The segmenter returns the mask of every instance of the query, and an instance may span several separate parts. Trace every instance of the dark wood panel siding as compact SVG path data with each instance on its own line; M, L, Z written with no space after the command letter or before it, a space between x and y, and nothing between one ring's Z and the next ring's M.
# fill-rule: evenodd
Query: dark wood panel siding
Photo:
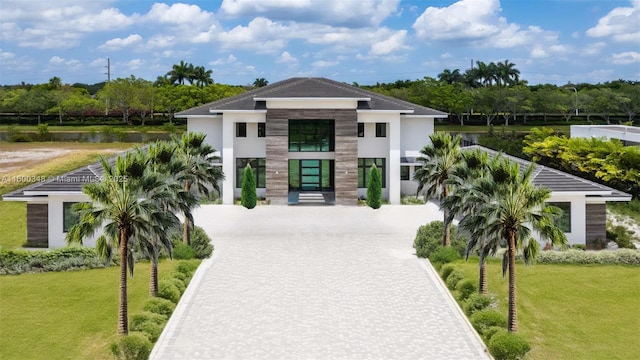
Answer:
M357 205L357 114L355 109L268 109L266 117L266 197L274 204L286 204L288 200L288 125L289 119L334 119L336 136L335 149L335 170L336 204Z
M48 248L48 204L31 204L27 203L27 247L41 247Z
M604 241L606 237L606 204L586 204L585 217L586 215L586 247L589 249L594 249L599 246L598 241Z

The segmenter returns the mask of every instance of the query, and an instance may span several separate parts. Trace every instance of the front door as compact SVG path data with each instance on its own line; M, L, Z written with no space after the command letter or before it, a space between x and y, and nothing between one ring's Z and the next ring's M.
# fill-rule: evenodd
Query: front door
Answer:
M309 191L334 191L334 160L305 159L289 160L289 190L294 191L306 192Z

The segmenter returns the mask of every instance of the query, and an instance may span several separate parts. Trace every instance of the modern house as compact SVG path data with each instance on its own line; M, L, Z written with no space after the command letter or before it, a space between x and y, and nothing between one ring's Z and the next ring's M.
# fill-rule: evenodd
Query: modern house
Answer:
M632 196L623 192L543 165L536 164L531 178L534 185L547 188L552 191L548 202L562 209L563 215L558 225L565 233L569 244L585 244L588 249L596 249L598 241L604 241L606 237L606 202L630 201ZM522 171L532 163L523 159L503 154L502 156L518 163ZM476 145L463 148L470 149L478 148L488 152L490 157L498 156L498 152Z
M245 93L180 112L174 116L187 119L188 130L207 134L206 141L219 151L225 179L221 187L223 204L232 204L241 192L241 174L247 164L251 165L257 176L258 196L265 197L273 204L294 204L316 194L325 202L346 205L357 205L357 198L365 196L369 168L374 164L382 171L383 195L391 204L400 204L401 193L415 193L415 188L410 179L418 152L428 141L428 137L434 130L434 118L447 118L446 113L368 91L349 85L324 78L292 78Z
M621 125L570 125L570 135L573 139L574 137L593 138L603 138L607 140L613 139L617 139L623 142L624 145L633 146L640 146L640 128L638 127Z

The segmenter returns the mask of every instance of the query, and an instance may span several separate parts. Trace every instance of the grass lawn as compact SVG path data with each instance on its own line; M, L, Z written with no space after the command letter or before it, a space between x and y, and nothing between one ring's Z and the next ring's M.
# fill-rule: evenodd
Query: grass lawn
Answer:
M530 132L534 128L540 128L544 127L553 129L558 132L569 133L570 131L570 125L510 125L508 126L498 125L493 127L494 133L499 134L503 130L508 133L512 131L521 132ZM461 125L443 124L438 124L436 121L435 128L436 131L463 132L489 132L489 126L468 125L460 126Z
M109 268L78 271L0 276L0 359L113 359L110 350L110 345L117 337L119 267L114 266ZM145 301L148 299L149 263L137 263L135 269L135 278L128 278L129 317L141 311ZM178 262L165 260L160 263L159 274L161 278L171 270Z
M528 354L528 359L625 359L638 358L638 336L640 329L640 317L637 312L640 307L640 268L627 266L603 265L596 266L578 265L555 265L539 264L527 267L519 263L516 270L517 284L519 333L529 340L533 350ZM497 295L500 303L500 310L507 314L508 298L508 280L502 278L500 262L490 262L488 266L488 283L489 291ZM477 279L477 262L460 262L456 263L468 279Z
M47 128L50 132L89 132L93 131L99 133L108 129L115 131L132 132L167 132L165 125L158 126L156 125L153 126L149 125L142 126L138 125L80 125L66 126L48 125ZM7 131L12 128L21 131L30 131L37 132L38 128L37 125L0 125L0 131ZM177 132L178 131L186 131L186 125L174 125Z

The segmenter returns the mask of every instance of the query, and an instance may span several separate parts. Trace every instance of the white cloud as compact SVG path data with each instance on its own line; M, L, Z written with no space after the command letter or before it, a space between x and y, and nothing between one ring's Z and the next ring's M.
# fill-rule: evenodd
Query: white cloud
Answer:
M139 45L143 40L142 36L136 34L132 34L125 38L117 38L111 39L107 41L103 44L97 48L103 51L115 51L120 50L124 48L133 47Z
M276 53L285 46L285 41L283 38L292 30L282 24L260 17L254 19L246 26L238 25L229 31L216 34L214 39L225 49L246 49L255 51L259 53Z
M157 34L153 36L148 40L147 45L150 48L164 48L169 47L175 45L175 40L174 42L175 37L171 35L165 35Z
M604 42L597 42L595 43L589 44L585 46L582 50L582 54L591 56L600 54L602 50L606 45L606 43Z
M118 65L123 66L126 68L131 71L136 70L143 66L145 63L145 61L141 59L132 59L132 60L122 63Z
M220 58L214 61L210 62L209 61L209 65L215 66L228 64L232 64L236 62L237 61L237 57L236 57L232 54L231 54L226 58Z
M621 65L636 63L640 63L640 52L632 51L625 52L614 54L608 59L611 63Z
M316 1L312 0L223 0L220 8L222 12L228 16L241 17L250 17L261 16L280 21L292 21L302 23L315 23L349 27L353 28L371 26L377 26L385 19L396 12L400 0L361 0L357 1L331 0Z
M586 31L587 36L594 37L611 37L616 42L629 42L637 44L640 43L640 26L638 25L640 21L640 0L631 0L631 7L619 7L615 8L599 20L596 26L591 28Z
M338 65L338 62L336 61L318 60L310 64L315 68L324 68L333 66Z
M61 57L57 56L52 56L49 60L46 70L57 70L62 69L70 71L78 70L82 68L82 64L79 60L75 59L65 59Z
M287 51L285 51L274 61L277 63L296 64L298 63L298 60L294 57Z
M374 43L371 47L371 53L374 55L387 55L395 51L409 48L404 44L406 38L407 32L406 30L401 30L391 34L388 38L382 41Z

